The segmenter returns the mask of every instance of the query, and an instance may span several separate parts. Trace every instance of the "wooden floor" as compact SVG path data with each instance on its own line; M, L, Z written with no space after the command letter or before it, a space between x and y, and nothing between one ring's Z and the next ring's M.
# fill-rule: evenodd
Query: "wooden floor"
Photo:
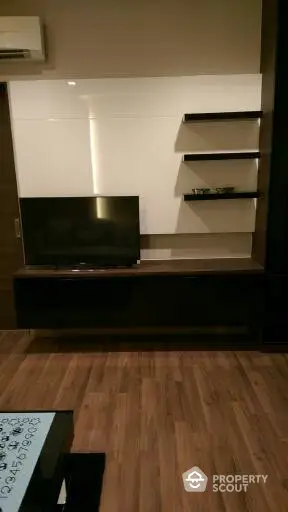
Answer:
M0 409L73 409L75 413L75 430L74 451L106 451L107 460L100 512L184 512L188 511L209 512L227 511L236 512L288 512L288 358L281 354L269 355L255 352L143 350L137 351L131 338L130 350L112 351L110 344L106 351L95 343L85 343L39 339L33 341L26 332L0 333ZM213 474L236 474L268 474L267 484L250 484L247 493L212 493L211 478ZM184 491L181 474L194 465L199 466L210 478L205 493L188 493Z

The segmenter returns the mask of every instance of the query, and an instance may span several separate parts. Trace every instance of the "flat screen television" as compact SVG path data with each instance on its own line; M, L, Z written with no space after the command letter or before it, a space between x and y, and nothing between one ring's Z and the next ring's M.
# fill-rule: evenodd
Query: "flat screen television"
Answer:
M20 199L21 223L26 265L73 266L87 265L104 267L132 265L140 259L139 200L138 196L113 197L109 196L97 196L95 197L70 197L24 198Z

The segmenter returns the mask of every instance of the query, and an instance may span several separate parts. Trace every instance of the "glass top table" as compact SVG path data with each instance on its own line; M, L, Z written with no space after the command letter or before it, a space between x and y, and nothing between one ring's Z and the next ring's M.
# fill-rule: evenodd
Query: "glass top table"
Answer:
M27 411L23 412L0 412L0 512L16 512L25 510L25 506L40 505L41 499L45 499L46 505L50 498L52 505L55 500L61 486L61 481L59 469L59 459L67 438L65 453L70 449L73 435L73 416L71 411L59 412L38 412ZM48 494L43 497L43 492L46 488Z

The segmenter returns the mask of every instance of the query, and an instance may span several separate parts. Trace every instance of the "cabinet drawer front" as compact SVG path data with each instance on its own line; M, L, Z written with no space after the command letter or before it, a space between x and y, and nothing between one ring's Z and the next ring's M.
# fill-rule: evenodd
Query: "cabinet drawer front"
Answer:
M36 327L40 328L55 327L90 327L154 326L233 325L243 325L259 321L262 312L263 276L217 276L196 277L172 276L98 278L59 278L15 279L15 295L18 323L18 327Z

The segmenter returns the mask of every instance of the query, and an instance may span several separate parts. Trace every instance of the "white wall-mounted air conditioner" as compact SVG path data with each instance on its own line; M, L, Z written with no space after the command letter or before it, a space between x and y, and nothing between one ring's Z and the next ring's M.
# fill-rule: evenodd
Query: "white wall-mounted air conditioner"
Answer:
M17 60L28 61L43 61L45 57L40 20L37 16L17 17L9 16L11 17L0 17L0 65L2 61Z

